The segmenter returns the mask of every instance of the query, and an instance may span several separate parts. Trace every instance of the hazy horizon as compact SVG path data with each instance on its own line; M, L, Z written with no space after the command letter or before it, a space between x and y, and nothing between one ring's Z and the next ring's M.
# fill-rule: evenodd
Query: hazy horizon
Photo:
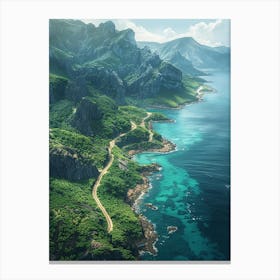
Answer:
M176 39L186 37L191 37L200 44L212 47L225 46L230 48L230 36L229 32L230 20L228 19L152 19L80 19L86 23L93 23L96 27L101 23L111 20L115 25L117 30L123 30L129 28L135 32L135 39L140 42L143 41L162 43Z

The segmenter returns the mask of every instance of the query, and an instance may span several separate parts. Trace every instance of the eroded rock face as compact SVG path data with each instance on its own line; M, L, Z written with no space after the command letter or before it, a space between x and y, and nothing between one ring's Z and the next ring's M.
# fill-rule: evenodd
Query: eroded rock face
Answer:
M111 21L106 21L108 22L100 23L99 28L101 32L107 35L114 34L115 32L115 26L113 22Z
M67 86L65 90L65 97L70 100L74 101L75 103L79 102L82 98L88 95L88 92L86 83L85 79L79 77L79 78L76 79L72 81L68 82Z
M140 67L136 70L134 76L127 81L127 93L131 95L137 95L137 98L140 99L152 97L152 98L156 97L160 94L162 90L178 90L183 87L182 82L182 72L178 69L167 62L163 62L157 54L151 52L148 48L143 48L145 49L141 49L141 63Z
M195 76L206 76L207 74L195 68L191 62L191 61L182 56L180 52L179 51L175 51L166 56L165 60L169 62L180 70L185 74Z
M99 109L97 104L86 98L83 98L80 103L75 114L71 124L72 124L72 126L76 128L82 133L85 135L90 136L94 136L93 126L93 122L100 120L102 118L103 114Z
M139 49L136 44L134 31L130 29L119 31L116 30L114 25L111 21L103 23L96 27L93 25L87 25L79 21L60 20L54 20L50 27L50 35L51 49L56 50L59 61L52 59L50 64L54 70L58 68L68 73L72 80L77 78L83 81L83 86L76 83L69 85L66 96L75 102L87 94L85 85L89 85L115 100L117 104L121 105L125 104L125 97L134 97L140 100L144 98L155 98L161 94L165 90L179 90L183 87L181 71L170 64L161 60L158 54L152 52L147 48ZM72 42L71 46L66 42L58 37L57 32L64 38L68 38ZM80 42L76 42L78 38ZM67 36L63 33L66 32Z
M162 63L160 70L162 87L168 89L177 89L181 87L182 85L182 73L180 70L168 63Z
M117 101L118 104L124 104L125 102L125 88L122 80L114 70L108 69L104 67L96 66L98 67L92 67L82 71L80 75L83 75L85 79L88 83L93 85L96 88L102 91L102 93L103 93Z
M61 79L57 79L57 81L55 82L50 82L49 85L50 100L50 104L52 104L56 102L65 98L65 93L68 82L67 80Z
M138 93L138 98L142 99L149 97L155 97L159 95L162 90L178 90L183 87L182 82L182 72L170 64L165 62L161 63L159 69L155 70L151 64L145 62L143 68L142 66L143 72L139 76L134 79L128 86L128 93L133 94Z
M142 66L151 65L153 67L159 67L162 61L159 56L158 54L154 53L151 52L149 48L145 47L146 48L141 49L141 53L143 62Z
M64 148L52 148L50 151L50 177L66 179L72 181L76 181L83 180L91 178L97 178L99 174L98 168L92 164L69 148L62 147Z

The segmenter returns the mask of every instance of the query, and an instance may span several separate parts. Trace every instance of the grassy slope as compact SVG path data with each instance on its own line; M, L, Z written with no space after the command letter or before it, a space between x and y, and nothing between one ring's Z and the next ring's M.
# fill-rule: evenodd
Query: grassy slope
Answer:
M49 116L50 127L54 127L58 128L59 127L71 129L68 124L69 123L74 111L74 106L73 102L64 99L50 105L50 118Z
M56 102L65 98L65 90L69 80L64 76L57 75L53 74L50 74L49 77L49 84L50 92L52 92L51 96L49 97L52 99L52 103L54 101Z
M144 142L148 141L149 137L149 133L147 129L139 126L134 130L129 132L118 141L117 144L119 147L123 147L133 143Z
M115 246L121 246L131 250L131 251L135 253L136 248L132 246L133 242L142 238L142 229L139 221L136 215L125 201L127 191L138 183L142 182L142 178L139 174L139 168L137 164L127 158L119 148L115 147L113 151L115 158L114 162L108 173L104 178L99 189L99 196L104 206L107 210L113 221L114 225L114 229L112 232L112 244ZM121 169L119 166L123 164Z
M88 159L95 165L99 168L102 168L105 164L107 156L107 148L109 141L105 139L101 140L102 139L97 139L85 136L79 133L62 129L57 128L53 128L50 132L50 148L58 146L68 147L75 151L82 156L87 159Z
M173 108L176 108L186 103L189 103L197 100L196 93L197 88L201 85L201 81L198 79L186 76L184 77L183 78L183 82L184 88L180 90L176 91L172 91L162 90L157 98L149 98L145 100L145 104L148 106L161 106Z
M132 106L121 106L120 105L119 110L123 116L124 116L128 119L135 122L136 124L140 124L142 120L146 115L146 110Z
M91 195L94 179L83 182L75 183L65 180L50 178L50 256L52 260L111 259L119 259L132 260L138 255L132 241L143 238L142 229L137 217L125 201L127 190L142 180L137 165L127 158L119 148L114 147L115 161L109 172L110 176L105 176L99 189L100 199L112 217L114 224L114 231L109 235L106 230L106 222L101 212L97 207ZM58 146L68 147L75 150L101 169L106 163L107 148L111 135L110 133L93 137L84 136L70 126L75 106L70 101L62 100L50 106L50 148ZM129 106L119 107L113 112L107 108L107 103L101 98L99 102L104 101L100 106L107 112L104 116L103 125L108 125L117 122L121 133L127 131L127 121L130 128L130 120L139 124L146 115L145 110ZM120 169L119 158L127 163L127 170Z

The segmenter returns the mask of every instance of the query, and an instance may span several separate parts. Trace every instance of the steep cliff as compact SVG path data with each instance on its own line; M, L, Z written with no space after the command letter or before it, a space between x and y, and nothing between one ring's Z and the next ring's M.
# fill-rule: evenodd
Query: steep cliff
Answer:
M72 181L78 181L87 179L92 178L97 178L99 174L98 169L91 163L83 157L75 152L75 151L69 148L62 147L50 148L50 176L54 178L61 178L66 179Z
M110 21L101 24L97 27L91 24L85 24L81 21L67 20L50 20L50 69L52 73L58 74L67 77L70 81L66 91L65 97L77 102L83 97L88 95L87 88L89 86L101 91L104 94L112 98L119 104L125 104L129 98L134 97L138 100L160 96L164 89L178 91L184 88L181 71L167 62L163 62L158 55L154 54L147 48L139 49L136 43L134 33L131 29L120 31L116 30L114 24Z
M73 127L77 128L80 132L84 134L89 136L93 136L95 134L94 131L93 126L94 122L100 121L101 120L103 115L99 108L97 104L86 98L83 98L80 103L77 109L73 119L72 122Z

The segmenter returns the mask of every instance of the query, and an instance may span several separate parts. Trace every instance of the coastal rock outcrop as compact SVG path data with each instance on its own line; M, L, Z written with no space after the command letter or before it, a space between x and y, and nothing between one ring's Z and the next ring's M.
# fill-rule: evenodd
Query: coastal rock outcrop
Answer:
M72 181L77 181L92 178L98 178L99 172L97 168L87 160L82 157L69 148L62 147L60 148L50 148L50 177L66 179Z
M168 234L172 234L178 230L178 227L176 226L168 226L167 229Z

